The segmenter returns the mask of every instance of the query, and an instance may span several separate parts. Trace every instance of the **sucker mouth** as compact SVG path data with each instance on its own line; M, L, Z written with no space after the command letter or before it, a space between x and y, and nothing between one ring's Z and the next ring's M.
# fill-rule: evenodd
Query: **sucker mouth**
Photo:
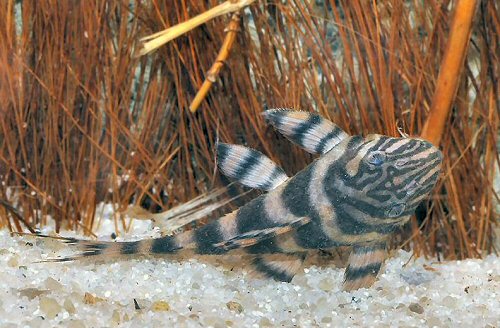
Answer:
M436 174L439 170L436 169L432 169L431 171L425 172L407 184L407 185L404 189L406 193L406 196L410 197L412 196L420 190L423 190L429 186L431 177Z

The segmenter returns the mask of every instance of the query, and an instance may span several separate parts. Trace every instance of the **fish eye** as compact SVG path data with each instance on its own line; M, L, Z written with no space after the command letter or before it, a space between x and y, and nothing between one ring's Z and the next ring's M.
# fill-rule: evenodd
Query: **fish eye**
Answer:
M386 157L385 153L381 152L373 152L369 154L368 155L366 160L369 163L376 166L381 166L384 162Z
M395 218L401 216L405 209L405 204L400 203L394 205L386 211L386 215L391 218Z

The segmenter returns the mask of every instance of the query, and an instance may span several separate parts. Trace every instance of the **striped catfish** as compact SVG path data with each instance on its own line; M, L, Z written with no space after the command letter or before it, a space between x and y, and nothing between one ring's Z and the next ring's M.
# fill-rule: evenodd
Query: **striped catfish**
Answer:
M258 151L238 145L219 143L217 147L217 162L222 173L246 186L267 191L238 209L196 229L182 232L172 236L131 242L105 242L63 238L66 243L76 245L83 251L77 256L53 259L59 262L94 256L107 259L113 256L140 254L167 254L180 253L188 250L200 254L220 255L239 249L251 255L253 269L267 277L290 282L301 267L308 251L315 249L329 249L341 246L352 246L343 286L344 290L351 290L372 285L387 255L386 248L388 238L396 229L407 222L419 203L426 199L437 181L442 160L442 153L429 142L414 138L396 138L374 134L366 137L350 136L333 123L313 113L283 109L275 109L264 112L265 119L291 141L303 147L306 151L321 155L316 160L293 177L289 177L276 163Z

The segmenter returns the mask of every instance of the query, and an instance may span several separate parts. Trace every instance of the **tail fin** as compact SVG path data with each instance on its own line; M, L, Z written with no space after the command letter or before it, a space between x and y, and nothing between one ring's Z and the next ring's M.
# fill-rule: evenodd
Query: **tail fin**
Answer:
M39 238L48 238L58 240L66 244L76 247L80 251L75 255L57 258L50 258L39 262L63 262L79 260L89 257L95 260L108 260L115 257L131 255L162 254L172 254L182 248L175 241L174 237L167 236L162 238L141 240L128 242L116 242L94 241L63 237L56 237L38 234L33 236Z

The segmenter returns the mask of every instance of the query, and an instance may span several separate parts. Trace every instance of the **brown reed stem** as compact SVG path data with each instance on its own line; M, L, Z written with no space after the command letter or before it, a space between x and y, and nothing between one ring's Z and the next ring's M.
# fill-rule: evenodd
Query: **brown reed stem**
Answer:
M0 199L0 205L1 205L11 212L14 217L19 221L22 222L31 233L36 233L36 232L31 226L18 211L18 210L6 201Z

